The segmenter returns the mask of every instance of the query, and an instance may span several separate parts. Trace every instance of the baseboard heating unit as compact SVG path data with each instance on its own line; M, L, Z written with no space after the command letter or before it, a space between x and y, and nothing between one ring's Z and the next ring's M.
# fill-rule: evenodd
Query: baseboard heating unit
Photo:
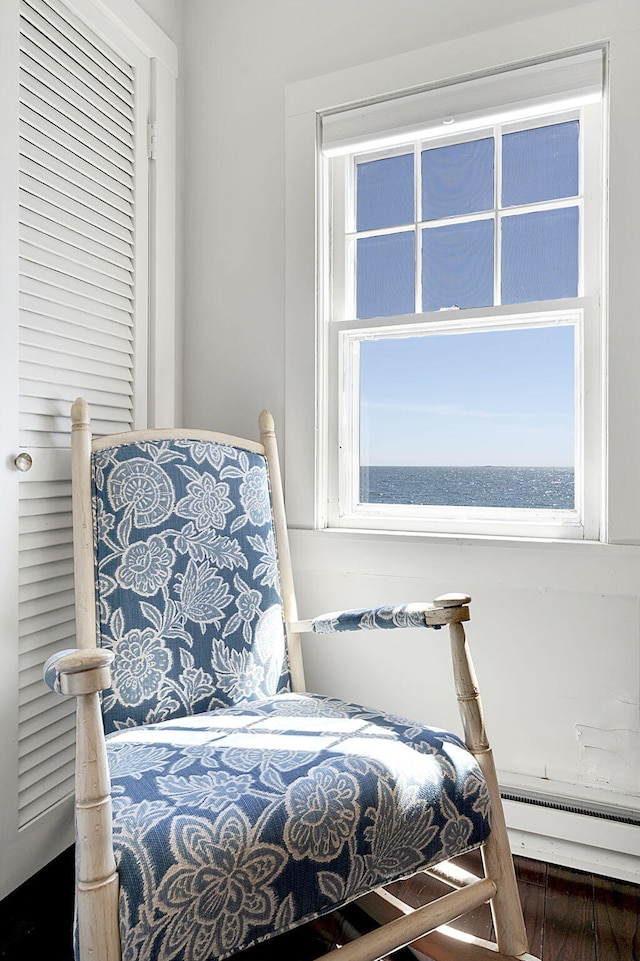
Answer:
M555 794L503 784L501 791L512 851L523 856L630 882L640 884L640 809L596 799L577 798L564 793Z
M579 814L640 827L640 810L635 810L602 803L596 803L574 798L552 797L539 793L506 788L501 790L501 797L505 800L529 804L574 814Z

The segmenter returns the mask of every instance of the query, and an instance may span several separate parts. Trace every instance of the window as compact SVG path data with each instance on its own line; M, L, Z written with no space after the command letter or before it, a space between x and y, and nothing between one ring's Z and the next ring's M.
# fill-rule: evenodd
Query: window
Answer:
M327 523L336 526L590 538L598 537L601 469L600 298L602 219L601 51L327 114L322 123L324 226L321 248L324 256L322 367L327 373Z

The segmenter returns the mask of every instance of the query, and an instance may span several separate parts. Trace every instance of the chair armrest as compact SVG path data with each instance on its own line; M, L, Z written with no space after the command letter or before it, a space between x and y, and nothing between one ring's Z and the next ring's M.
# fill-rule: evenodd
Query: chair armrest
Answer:
M75 695L99 692L110 686L111 680L109 667L114 658L112 651L95 648L65 650L55 653L45 663L43 670L43 678L48 687L56 693L67 695Z
M436 598L433 603L421 602L367 609L358 609L338 611L320 615L310 620L293 622L290 626L293 632L332 633L336 632L375 629L388 629L412 627L429 627L438 629L445 625L470 620L468 605L471 599L467 595L449 594Z

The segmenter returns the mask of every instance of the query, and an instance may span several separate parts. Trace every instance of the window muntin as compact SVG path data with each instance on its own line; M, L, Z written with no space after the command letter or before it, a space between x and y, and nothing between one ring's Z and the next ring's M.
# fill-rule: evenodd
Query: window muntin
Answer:
M383 149L370 140L364 153L362 135L351 154L330 144L325 168L332 197L326 262L330 265L325 291L327 330L325 368L329 376L327 400L327 523L332 526L566 537L597 537L600 523L601 426L600 373L601 325L599 292L602 198L600 100L591 87L582 104L545 101L537 116L530 102L520 119L511 108L502 117L494 110L490 125L467 126L457 137L432 126L433 136ZM558 416L572 437L572 455L536 468L562 474L565 494L554 501L519 498L532 506L512 506L513 497L485 497L486 507L469 496L466 506L451 494L450 503L387 503L373 490L367 457L361 377L367 381L367 341L377 338L389 341L419 335L421 326L455 325L459 331L556 327L559 323L572 331L572 360L564 359L565 390ZM512 482L523 492L527 465L521 460L505 466L521 472ZM385 243L393 254L378 270L370 251L381 252ZM387 187L385 203L373 202L375 177ZM459 443L473 432L473 423L458 421ZM372 466L442 467L420 461ZM416 443L424 443L425 425L419 428ZM459 378L453 365L449 376ZM487 454L484 466L494 464Z

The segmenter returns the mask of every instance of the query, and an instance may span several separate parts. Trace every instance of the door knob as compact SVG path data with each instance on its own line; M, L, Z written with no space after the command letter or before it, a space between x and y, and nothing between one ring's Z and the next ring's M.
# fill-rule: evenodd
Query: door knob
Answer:
M28 453L23 451L17 455L14 462L17 469L21 472L26 472L31 469L33 462L31 455Z

